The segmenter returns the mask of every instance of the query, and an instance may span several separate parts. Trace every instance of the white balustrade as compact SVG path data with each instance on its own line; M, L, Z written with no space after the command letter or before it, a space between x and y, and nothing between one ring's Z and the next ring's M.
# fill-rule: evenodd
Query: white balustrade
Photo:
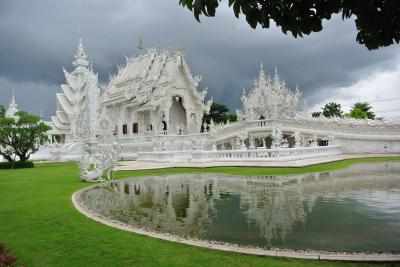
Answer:
M340 146L321 146L319 147L284 148L278 149L263 149L241 150L229 150L207 151L180 151L158 152L147 152L139 153L138 161L169 162L177 162L190 161L194 162L231 161L267 161L290 160L295 160L319 157L322 156L342 154Z
M340 120L314 119L308 118L306 119L285 119L275 120L271 119L251 121L243 121L231 124L218 128L215 135L217 143L220 143L224 141L235 137L242 133L270 131L275 127L278 127L287 132L291 132L298 131L302 134L332 136L355 139L378 140L399 140L400 124L389 124L382 122L376 122L373 124L366 120L353 121L351 120Z

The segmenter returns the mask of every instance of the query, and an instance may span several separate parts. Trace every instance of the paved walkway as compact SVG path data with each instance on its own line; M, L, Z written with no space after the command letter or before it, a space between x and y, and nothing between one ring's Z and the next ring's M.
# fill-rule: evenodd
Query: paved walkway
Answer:
M148 162L126 161L121 161L116 169L117 170L135 170L158 169L179 167L198 168L229 166L256 167L304 167L313 165L318 164L331 162L355 158L378 157L396 156L400 156L400 154L342 154L340 155L327 156L320 158L313 158L300 160L286 161L265 161L243 162L219 162L197 163L190 162L176 163L162 163Z

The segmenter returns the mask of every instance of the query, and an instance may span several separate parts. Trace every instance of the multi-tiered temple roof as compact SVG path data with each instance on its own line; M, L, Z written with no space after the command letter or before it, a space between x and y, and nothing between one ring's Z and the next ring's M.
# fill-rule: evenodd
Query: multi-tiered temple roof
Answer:
M109 88L105 94L103 101L106 105L120 103L125 103L142 110L155 109L169 94L172 88L175 90L188 90L193 97L197 100L199 104L202 104L207 93L207 89L201 92L196 91L201 78L198 76L193 77L185 61L183 51L179 51L172 53L166 50L160 51L153 49L149 49L146 54L141 54L136 57L130 57L126 58L126 64L118 68L118 73L111 77Z
M78 134L79 128L78 124L82 119L86 106L85 105L85 84L89 75L93 74L92 70L88 69L89 63L83 44L82 35L81 33L77 51L75 55L75 59L73 63L74 69L71 73L67 72L64 68L64 72L66 83L61 85L61 92L56 94L57 108L56 115L52 117L54 131L59 134L64 134L68 137L76 138Z

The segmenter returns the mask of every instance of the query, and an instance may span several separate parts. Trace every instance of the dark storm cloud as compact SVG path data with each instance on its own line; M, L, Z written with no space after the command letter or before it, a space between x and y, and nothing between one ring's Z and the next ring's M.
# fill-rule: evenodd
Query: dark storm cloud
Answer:
M355 42L355 26L351 21L343 22L338 18L326 23L324 31L302 39L295 39L281 33L278 29L260 30L251 30L243 20L236 20L230 10L223 8L219 10L216 18L204 18L200 24L195 21L192 14L178 5L178 0L125 0L121 1L103 0L71 0L65 1L43 0L39 1L3 0L0 4L0 104L7 104L11 89L15 89L19 107L38 113L41 108L47 118L55 111L55 94L59 89L59 84L63 82L62 66L70 70L77 43L80 27L84 33L86 51L93 60L95 70L99 72L102 83L107 84L108 73L116 71L116 65L124 60L124 55L133 54L140 35L144 38L145 45L163 48L185 48L187 60L193 74L202 74L204 78L199 89L207 86L216 101L226 103L232 108L239 105L242 88L250 89L253 81L257 75L260 61L263 61L268 73L272 73L275 66L292 89L297 83L310 104L317 103L329 95L336 93L334 89L322 92L320 88L332 88L349 85L377 70L390 70L396 66L395 56L398 51L398 45L376 51L370 52Z

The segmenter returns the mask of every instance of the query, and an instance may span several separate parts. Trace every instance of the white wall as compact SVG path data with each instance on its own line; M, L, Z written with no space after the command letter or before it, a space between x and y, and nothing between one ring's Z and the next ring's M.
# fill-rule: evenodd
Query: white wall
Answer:
M348 139L338 138L335 142L336 145L340 145L342 148L344 153L400 153L400 140L398 141L390 140L386 141L380 140L368 140L352 139Z

